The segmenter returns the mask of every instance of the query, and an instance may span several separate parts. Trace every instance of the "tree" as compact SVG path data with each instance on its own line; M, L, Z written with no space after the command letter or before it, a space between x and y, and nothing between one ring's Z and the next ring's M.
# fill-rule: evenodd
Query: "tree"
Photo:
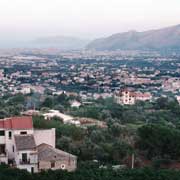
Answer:
M116 162L122 162L123 159L132 153L132 149L131 146L126 143L122 141L118 141L114 143L112 149L113 147L113 160Z
M53 98L51 97L47 97L42 104L42 108L43 107L53 108L54 104Z
M151 159L157 157L164 158L179 159L180 155L180 131L174 128L160 125L147 125L138 129L138 134L139 140L138 138L137 146L139 149L144 151L147 157L147 158Z

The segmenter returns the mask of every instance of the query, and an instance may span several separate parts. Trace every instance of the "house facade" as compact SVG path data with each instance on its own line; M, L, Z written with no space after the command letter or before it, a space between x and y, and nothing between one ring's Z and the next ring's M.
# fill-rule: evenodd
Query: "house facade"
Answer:
M40 172L42 170L52 169L53 170L61 169L65 170L65 169L69 171L74 171L76 166L77 166L77 160L76 156L70 154L65 152L58 149L56 149L49 145L45 144L42 144L37 147L38 151L39 167Z
M152 97L151 93L148 92L144 93L140 92L136 92L130 89L124 89L119 92L115 93L114 98L114 99L117 104L126 105L132 105L136 103L136 101L149 101L153 98Z
M75 156L55 148L55 129L41 130L37 130L33 128L32 117L28 116L23 116L21 117L13 117L0 120L0 163L4 163L17 168L21 169L25 169L30 172L38 172L42 170L51 169L65 169L69 171L72 171L76 169L77 157ZM51 166L41 166L42 162L47 162L51 164ZM46 151L46 156L42 156L43 152L45 154ZM68 167L67 164L70 162L71 163ZM42 146L47 148L40 148ZM48 151L50 153L47 153L47 149ZM54 154L51 152L56 152ZM57 166L56 164L60 164Z
M135 104L135 93L132 91L128 89L124 89L119 92L115 94L114 98L116 103L118 104L127 105L131 105Z

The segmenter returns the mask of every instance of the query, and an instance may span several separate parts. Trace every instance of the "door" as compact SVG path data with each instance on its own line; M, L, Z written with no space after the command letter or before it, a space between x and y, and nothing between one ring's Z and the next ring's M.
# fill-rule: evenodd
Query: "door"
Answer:
M34 173L34 167L31 167L31 173Z
M5 144L0 144L0 154L6 154L5 151L6 153L5 148Z
M27 153L22 153L22 162L25 163L27 162Z

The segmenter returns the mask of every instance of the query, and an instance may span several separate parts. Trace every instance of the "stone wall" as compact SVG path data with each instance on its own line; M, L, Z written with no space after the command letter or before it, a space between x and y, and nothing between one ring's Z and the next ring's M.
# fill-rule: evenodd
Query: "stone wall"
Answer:
M75 158L68 158L64 160L58 160L54 162L46 161L40 161L39 164L39 168L40 172L42 170L46 170L50 169L55 170L59 169L66 170L70 172L71 171L75 171L77 167L77 159Z
M49 145L55 148L55 128L51 128L53 129L41 130L39 130L35 129L34 131L34 135L35 141L37 146L44 143Z

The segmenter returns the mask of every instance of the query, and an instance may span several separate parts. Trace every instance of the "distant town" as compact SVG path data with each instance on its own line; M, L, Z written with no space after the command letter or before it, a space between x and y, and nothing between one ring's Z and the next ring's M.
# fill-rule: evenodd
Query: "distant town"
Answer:
M171 55L161 55L157 52L135 51L116 51L112 52L82 51L60 52L56 49L47 49L41 50L35 49L33 50L16 50L12 51L10 56L7 52L2 52L0 58L0 80L1 86L0 91L2 96L7 93L14 94L18 93L27 94L32 91L36 93L43 94L45 92L49 92L53 94L69 93L73 93L81 97L85 101L88 99L94 99L112 97L114 94L119 92L123 88L129 88L140 96L139 99L143 100L142 95L148 96L149 100L155 99L161 96L173 95L179 100L180 90L179 92L180 84L180 69L179 56L175 54Z

